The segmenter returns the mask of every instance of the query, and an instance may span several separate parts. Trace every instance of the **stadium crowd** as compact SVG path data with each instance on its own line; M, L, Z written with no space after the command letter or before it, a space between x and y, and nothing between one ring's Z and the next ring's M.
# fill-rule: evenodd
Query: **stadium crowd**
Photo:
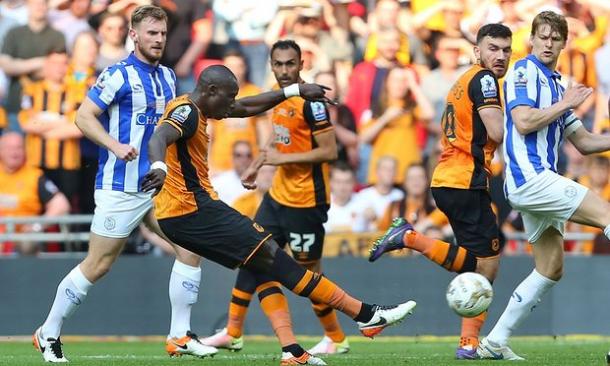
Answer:
M368 233L387 229L393 217L404 216L420 231L437 238L451 238L452 232L445 216L435 206L429 187L430 174L437 162L446 95L456 80L475 60L472 50L477 30L486 23L502 22L513 30L512 60L527 56L531 20L541 9L554 10L567 16L570 35L557 67L566 86L570 79L595 89L594 93L575 112L590 131L610 133L609 101L610 93L610 2L600 0L289 0L153 0L169 14L168 42L162 63L176 71L178 95L191 91L200 72L209 65L224 64L236 75L240 87L239 98L275 87L269 68L269 48L277 39L294 38L303 51L303 79L333 88L327 95L338 103L327 107L337 135L338 157L331 170L331 206L325 226L327 233ZM0 175L0 217L42 215L91 214L99 148L82 136L73 119L89 88L105 68L125 58L133 48L127 36L130 11L151 0L5 0L0 3ZM274 132L268 114L247 118L230 118L210 123L211 148L208 156L213 185L222 200L252 218L271 182L275 167L266 167L259 173L257 190L246 191L239 178ZM585 158L567 141L560 157L560 173L585 185L606 199L610 199L610 154L601 154ZM491 183L492 198L504 234L522 231L523 223L503 197L502 154L496 152ZM569 224L567 232L588 232L596 235L594 240L565 242L567 252L589 254L610 251L610 244L600 230ZM66 250L62 244L33 245L0 242L0 255ZM150 252L155 238L143 228L133 236L130 252ZM56 231L55 227L36 224L17 227L20 232ZM510 243L504 248L507 253L524 251L518 244Z

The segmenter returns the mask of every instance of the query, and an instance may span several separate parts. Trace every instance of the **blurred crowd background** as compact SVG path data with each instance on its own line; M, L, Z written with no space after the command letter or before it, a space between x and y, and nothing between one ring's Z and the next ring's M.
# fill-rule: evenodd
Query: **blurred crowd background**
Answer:
M271 0L25 0L1 0L0 5L0 132L0 217L43 215L91 214L98 149L74 125L75 113L100 71L127 56L133 47L128 35L130 12L139 5L154 3L165 9L169 17L167 43L163 64L176 70L179 94L190 92L200 71L210 64L224 64L236 74L242 97L272 88L275 82L269 68L269 47L279 39L294 38L302 49L303 80L331 86L330 97L339 103L328 107L339 145L339 157L331 171L332 204L326 225L328 255L359 255L365 253L373 234L388 227L394 216L403 216L428 235L451 240L452 232L443 214L436 209L429 190L429 178L439 156L440 123L448 90L461 74L475 61L472 49L477 29L487 23L502 22L513 30L513 61L528 55L531 19L540 11L552 9L567 16L570 34L558 65L564 84L571 80L596 89L592 96L575 111L590 131L610 133L609 107L610 85L610 0ZM252 218L274 175L274 167L261 168L256 191L245 191L238 178L273 132L268 114L252 118L211 121L209 159L213 185L223 200ZM584 157L567 141L560 157L560 172L610 199L610 154ZM496 152L491 190L501 229L507 237L505 254L526 253L530 250L517 238L523 223L503 198L501 152ZM86 243L44 242L0 242L0 255L19 255L86 250ZM610 244L598 231L569 223L569 233L592 233L586 240L566 240L566 251L572 254L610 253ZM143 228L133 234L126 253L164 253L164 246ZM58 226L34 223L16 226L17 233L58 232ZM88 225L69 225L69 230L87 232Z

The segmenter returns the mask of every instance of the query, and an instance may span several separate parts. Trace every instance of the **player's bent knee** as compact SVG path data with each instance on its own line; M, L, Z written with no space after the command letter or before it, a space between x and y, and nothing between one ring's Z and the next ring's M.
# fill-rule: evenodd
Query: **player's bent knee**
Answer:
M273 239L269 238L258 248L247 263L245 263L244 268L257 272L267 273L271 270L276 254L279 249L278 245Z

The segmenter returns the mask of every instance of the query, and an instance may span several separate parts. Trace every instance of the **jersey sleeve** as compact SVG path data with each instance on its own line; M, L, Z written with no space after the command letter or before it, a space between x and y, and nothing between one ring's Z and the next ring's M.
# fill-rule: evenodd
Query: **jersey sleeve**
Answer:
M97 79L95 84L89 91L87 95L98 107L104 111L106 111L113 102L119 99L123 85L128 81L124 79L122 72L117 67L109 67L102 72Z
M59 191L58 187L50 180L43 175L41 175L38 180L38 188L37 186L39 200L44 206L52 199L54 195L58 193Z
M564 127L564 134L566 137L570 135L574 132L581 126L583 125L580 119L574 114L572 110L570 110L563 115Z
M183 138L187 139L193 136L197 130L199 118L196 108L189 104L180 104L169 111L161 122L169 124L178 130Z
M304 108L303 112L305 120L310 127L311 130L314 135L328 130L332 129L333 127L329 120L329 114L326 107L324 103L320 102L314 102L306 101L304 104Z
M491 71L485 69L476 73L469 83L468 90L469 95L474 107L477 111L482 109L491 107L496 108L502 108L500 99L499 86L496 77Z
M505 80L506 96L506 110L508 114L514 107L522 105L533 107L536 107L536 101L538 98L538 85L539 81L537 67L530 61L526 59L523 59L516 62L512 69L508 74Z

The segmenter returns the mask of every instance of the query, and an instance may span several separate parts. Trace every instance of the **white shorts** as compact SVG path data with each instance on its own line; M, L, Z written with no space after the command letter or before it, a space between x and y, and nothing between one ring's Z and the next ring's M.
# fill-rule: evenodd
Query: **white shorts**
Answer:
M95 190L94 197L96 206L91 227L91 232L101 236L112 238L127 238L131 233L142 221L147 212L152 209L153 205L152 196L152 192L127 192L99 189Z
M580 205L588 191L586 187L549 170L545 170L519 188L507 194L507 198L512 207L521 213L526 234L530 243L535 243L548 227L554 227L563 235L565 227L565 223L573 214Z

